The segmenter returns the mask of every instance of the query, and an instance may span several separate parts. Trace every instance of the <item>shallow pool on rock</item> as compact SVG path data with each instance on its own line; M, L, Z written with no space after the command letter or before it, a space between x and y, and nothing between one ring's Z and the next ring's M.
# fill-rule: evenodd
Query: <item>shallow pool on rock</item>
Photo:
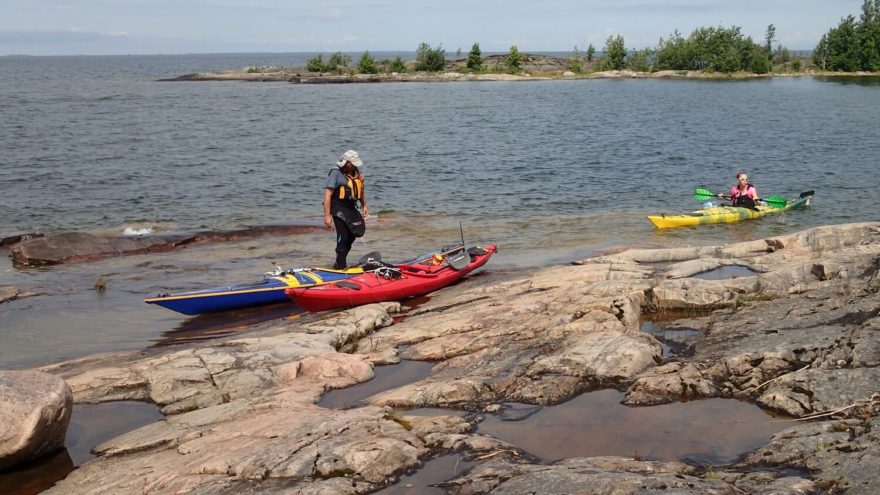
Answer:
M457 477L475 465L475 461L463 461L461 454L451 454L434 458L427 461L415 471L402 476L398 482L374 493L378 495L421 495L434 494L441 495L448 492L444 489L432 486Z
M374 368L375 375L373 379L353 386L326 392L318 403L319 406L327 408L345 409L364 405L361 401L373 395L418 381L428 376L433 366L431 362L409 361L405 360L395 365L378 366Z
M739 265L728 265L694 275L691 278L706 280L722 280L741 277L746 277L756 275L756 272L745 266Z
M669 326L668 322L649 320L644 320L640 326L640 330L651 335L660 342L662 350L662 357L666 359L693 355L693 345L701 338L702 334L700 330L692 328L675 326Z
M681 460L693 463L718 465L733 462L740 456L765 444L773 434L788 427L791 423L776 420L755 405L729 399L709 399L647 407L629 407L621 404L623 394L615 390L604 390L583 394L562 404L546 407L520 421L504 421L501 415L486 415L476 431L508 442L549 463L564 458L614 455L666 461Z
M74 405L63 449L55 453L12 471L0 473L0 495L32 495L47 489L70 473L76 467L95 457L90 451L98 445L108 440L163 418L157 405L133 401L118 401L99 404L78 404Z

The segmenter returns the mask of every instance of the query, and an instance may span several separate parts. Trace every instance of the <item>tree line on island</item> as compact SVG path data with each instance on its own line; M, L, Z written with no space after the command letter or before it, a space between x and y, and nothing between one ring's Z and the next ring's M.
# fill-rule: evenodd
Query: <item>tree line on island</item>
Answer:
M809 65L818 70L838 72L880 71L880 0L863 0L862 11L858 19L850 15L821 37L810 59L792 56L789 50L776 42L776 29L772 23L768 27L761 44L742 34L740 27L699 27L686 38L676 31L667 38L661 38L657 47L638 50L627 50L623 36L609 36L600 57L592 43L583 51L576 46L566 60L565 69L574 73L615 70L631 70L639 72L672 71L698 71L723 73L748 72L757 74L800 72ZM322 53L308 60L305 69L315 73L358 73L365 74L419 72L440 72L451 67L458 71L475 73L496 72L519 73L529 56L519 51L516 45L511 46L507 54L485 58L478 43L474 43L465 59L461 57L461 49L457 50L451 63L442 44L434 47L424 42L417 48L414 62L405 62L399 55L391 60L377 61L367 50L353 66L352 57L341 52L333 53L325 62Z

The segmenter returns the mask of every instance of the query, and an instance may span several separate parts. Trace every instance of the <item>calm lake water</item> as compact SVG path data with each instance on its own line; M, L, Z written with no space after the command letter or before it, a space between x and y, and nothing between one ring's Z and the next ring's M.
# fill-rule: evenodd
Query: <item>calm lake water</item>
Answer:
M502 249L486 268L487 272L567 262L622 245L671 246L732 242L788 233L819 225L877 220L880 79L779 78L745 81L601 80L505 82L313 85L230 82L161 82L157 80L189 73L261 65L299 65L308 57L302 54L87 57L0 57L0 237L26 232L53 233L76 230L121 234L126 227L167 231L234 228L276 222L320 223L322 183L341 151L354 147L364 159L371 219L365 242L356 244L352 257L378 249L389 259L401 259L458 239L460 224L468 242L496 242ZM333 234L318 233L191 248L183 251L24 271L0 262L0 285L14 285L43 295L0 305L0 368L17 367L100 351L167 343L190 331L227 334L258 318L299 317L289 308L245 314L242 319L189 319L143 304L142 299L160 292L246 281L271 268L270 262L318 264L332 260ZM651 213L688 211L699 207L693 188L728 189L737 171L746 170L763 195L792 195L816 189L815 205L809 210L742 224L656 231L645 217ZM93 289L99 275L108 283L104 294Z

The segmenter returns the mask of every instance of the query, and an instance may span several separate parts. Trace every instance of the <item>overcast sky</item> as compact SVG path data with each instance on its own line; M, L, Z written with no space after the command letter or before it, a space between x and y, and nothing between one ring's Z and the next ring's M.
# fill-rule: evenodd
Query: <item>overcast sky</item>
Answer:
M859 16L862 0L389 0L0 0L0 55L161 54L236 52L257 52L414 51L420 42L443 46L448 53L460 48L465 54L476 41L483 51L507 51L514 43L522 52L569 51L576 46L582 49L591 44L600 50L610 35L623 35L627 48L655 48L660 37L668 37L675 29L687 37L697 26L740 26L744 34L761 43L768 25L775 24L777 42L790 49L813 49L820 37L847 15Z

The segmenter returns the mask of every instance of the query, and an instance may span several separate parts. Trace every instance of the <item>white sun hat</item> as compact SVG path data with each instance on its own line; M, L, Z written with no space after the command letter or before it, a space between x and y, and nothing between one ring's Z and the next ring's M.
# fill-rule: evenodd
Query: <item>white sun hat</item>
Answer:
M363 163L357 152L353 150L347 150L341 157L337 162L337 166L340 168L344 167L347 162L351 162L355 167L359 167L363 165Z

